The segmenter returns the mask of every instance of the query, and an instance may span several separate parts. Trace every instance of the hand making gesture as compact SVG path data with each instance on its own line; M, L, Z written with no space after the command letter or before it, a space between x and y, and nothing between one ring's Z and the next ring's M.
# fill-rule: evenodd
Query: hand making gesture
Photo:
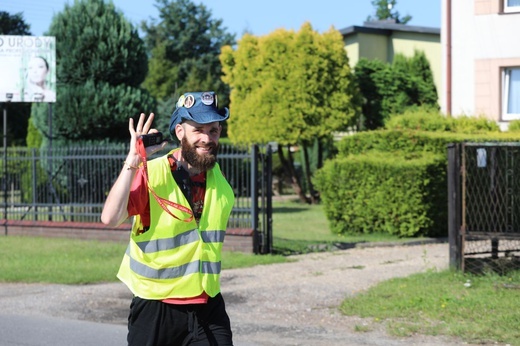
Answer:
M141 112L137 124L134 129L134 121L131 117L129 120L130 144L129 152L121 170L120 174L111 189L107 197L101 216L102 222L113 227L119 225L128 218L127 207L131 186L136 173L143 159L139 151L138 145L140 136L152 133L158 133L158 130L151 128L154 117L154 113L150 113L149 117L145 120L145 114ZM162 149L167 145L167 141L164 141L157 145L146 147L146 157Z
M130 144L129 152L125 161L126 166L131 169L137 169L142 161L143 159L139 153L137 145L138 143L138 139L143 135L151 134L160 132L157 129L151 128L154 117L154 113L150 113L149 117L145 120L145 114L141 113L136 127L134 129L134 121L131 117L129 120ZM148 157L156 152L161 150L167 145L167 141L163 141L159 144L146 147L146 156Z

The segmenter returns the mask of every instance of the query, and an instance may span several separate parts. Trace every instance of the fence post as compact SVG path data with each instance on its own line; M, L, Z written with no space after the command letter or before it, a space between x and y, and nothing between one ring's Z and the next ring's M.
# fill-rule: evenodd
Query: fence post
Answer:
M251 224L253 231L253 252L258 255L261 244L260 240L260 236L258 228L258 218L259 214L258 199L258 145L253 145L251 149Z
M452 143L448 145L448 218L449 244L449 266L455 269L461 269L462 261L460 228L461 224L461 200L460 177L460 172L461 168L460 161L460 144L454 144Z
M4 201L4 231L6 236L8 235L8 231L7 220L8 219L7 212L7 200L8 176L7 153L7 109L6 104L4 104L3 115L3 155L4 161L3 165L4 177L3 191Z
M266 242L264 253L272 254L272 241L273 243L272 234L272 191L273 187L272 178L272 152L271 145L267 145L266 152L266 156L265 163L263 169L264 174L266 183L265 190L266 188L266 200L265 221L266 219L265 232L266 237L265 244Z
M30 152L31 152L31 157L32 177L31 181L32 180L31 184L32 188L31 195L32 193L32 204L33 205L28 208L34 210L35 219L38 220L39 218L38 208L37 203L37 193L38 189L37 180L37 170L38 160L39 156L37 156L36 148L32 148ZM40 157L40 161L41 163L41 159Z

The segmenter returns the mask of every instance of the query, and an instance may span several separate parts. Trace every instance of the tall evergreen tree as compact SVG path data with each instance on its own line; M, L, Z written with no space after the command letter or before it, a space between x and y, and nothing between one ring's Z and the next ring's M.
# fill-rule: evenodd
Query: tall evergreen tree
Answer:
M30 25L26 23L23 17L23 13L17 13L13 15L9 14L10 13L4 11L0 11L0 35L31 35L30 29Z
M416 50L414 54L409 61L409 68L413 76L415 76L418 90L418 96L417 103L420 105L436 105L438 101L438 94L435 86L433 74L430 63L427 58L425 52Z
M361 92L365 101L363 107L363 119L359 125L359 130L371 130L382 127L390 115L403 113L408 108L414 106L421 106L438 107L438 97L430 65L424 53L417 50L412 57L406 57L401 54L395 54L392 64L385 63L379 60L370 60L362 57L355 66L355 76Z
M7 103L3 105L2 110L5 108L7 116L7 124L6 128L7 140L8 145L22 146L25 145L25 140L27 129L28 120L30 115L31 107L30 103ZM31 35L29 24L25 23L22 12L12 15L4 11L0 11L0 35ZM3 123L2 121L0 128L3 134Z
M362 106L362 115L358 123L358 130L372 130L384 126L384 120L382 114L382 90L380 90L377 77L383 78L389 74L384 72L389 68L385 63L377 59L370 60L362 57L357 63L355 67L354 72L360 91L363 96L365 101ZM386 84L386 79L382 81Z
M394 10L397 2L396 0L372 0L371 2L375 9L375 17L368 16L367 21L374 21L393 20L399 24L406 24L413 18L409 15L401 17L399 12Z
M159 100L164 101L163 105L172 106L168 99L177 100L178 96L186 91L203 90L212 90L218 93L220 106L225 106L228 102L229 88L221 79L221 65L219 59L221 47L225 45L232 45L236 42L234 35L226 32L226 28L222 26L222 19L212 19L211 11L202 4L197 5L189 0L156 0L156 6L159 11L159 21L152 20L148 23L142 23L142 29L145 34L145 42L148 50L151 54L149 65L149 73L143 85ZM166 110L171 113L172 109Z
M48 114L46 105L34 105L32 115L34 124L48 140L52 133L53 139L68 142L109 140L125 142L128 138L128 118L136 116L142 112L147 113L155 111L156 103L148 93L140 88L147 72L147 58L144 43L140 38L137 31L114 6L111 2L106 3L102 0L76 0L72 5L66 4L64 10L54 16L47 35L56 37L57 83L57 101L54 105L52 116L52 129L48 127Z
M330 139L333 131L345 130L356 123L360 110L360 102L359 93L349 66L341 34L334 29L319 35L309 23L305 23L298 32L278 30L264 37L257 37L247 34L243 36L235 51L231 46L224 47L221 58L225 75L223 80L231 85L231 111L233 115L229 121L229 136L232 141L240 143L266 143L274 140L281 146L278 151L279 155L289 154L288 160L281 155L280 158L293 182L293 187L303 201L308 201L315 198L312 186L308 150L317 141L322 145ZM291 149L296 144L303 150L307 186L311 195L306 197L297 178Z

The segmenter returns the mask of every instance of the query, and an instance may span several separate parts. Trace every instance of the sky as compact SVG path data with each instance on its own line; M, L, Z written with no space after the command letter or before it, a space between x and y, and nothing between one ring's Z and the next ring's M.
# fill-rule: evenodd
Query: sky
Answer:
M354 25L362 25L368 16L375 16L375 10L370 0L240 0L191 0L195 3L202 3L211 11L213 19L222 19L223 25L228 32L236 34L237 40L246 31L258 36L266 35L279 28L299 30L303 23L310 22L314 30L321 32L327 31L332 26L337 29L341 29ZM62 11L66 3L72 4L74 0L0 0L0 11L5 11L11 14L22 12L25 22L30 25L32 36L42 36L49 28L53 15ZM412 19L407 25L441 28L441 0L397 0L395 11L399 12L400 16L411 15ZM152 18L158 18L158 12L154 0L112 0L116 7L121 10L127 19L137 26L142 20L148 21Z

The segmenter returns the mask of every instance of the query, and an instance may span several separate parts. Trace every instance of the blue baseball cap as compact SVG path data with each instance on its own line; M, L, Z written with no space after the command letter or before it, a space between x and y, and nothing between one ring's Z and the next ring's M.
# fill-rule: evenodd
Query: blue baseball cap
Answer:
M171 137L175 137L175 126L185 120L190 120L200 124L205 124L218 121L218 122L226 120L229 116L229 111L227 107L221 110L217 109L217 95L212 91L208 91L204 92L189 92L181 95L176 104L176 108L172 114L169 129Z

